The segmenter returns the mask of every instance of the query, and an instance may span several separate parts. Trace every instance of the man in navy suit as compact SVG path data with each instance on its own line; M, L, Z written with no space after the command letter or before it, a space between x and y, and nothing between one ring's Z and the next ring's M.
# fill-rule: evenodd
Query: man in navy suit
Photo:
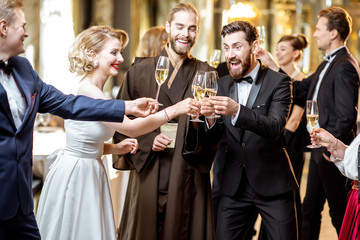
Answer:
M0 135L0 239L40 239L39 233L33 211L32 180L32 162L33 130L34 120L37 112L43 113L47 112L68 119L122 122L124 115L146 116L158 109L150 103L151 99L144 98L132 101L110 100L96 100L82 96L65 95L53 87L44 83L39 77L27 60L16 55L24 52L23 42L27 35L25 28L26 21L22 8L22 0L0 0Z
M243 239L247 232L252 226L254 220L259 212L264 221L264 225L269 239L278 239L297 240L297 234L293 191L297 186L293 171L281 138L289 111L291 101L290 78L283 74L272 71L256 59L255 54L259 47L257 29L248 22L238 21L224 26L222 32L224 43L225 57L230 74L219 79L218 96L203 100L202 107L202 113L208 117L212 105L216 113L222 115L213 126L213 120L207 119L210 129L214 137L219 136L226 132L225 158L220 189L221 195L217 215L216 238L222 240ZM210 104L206 104L207 100Z

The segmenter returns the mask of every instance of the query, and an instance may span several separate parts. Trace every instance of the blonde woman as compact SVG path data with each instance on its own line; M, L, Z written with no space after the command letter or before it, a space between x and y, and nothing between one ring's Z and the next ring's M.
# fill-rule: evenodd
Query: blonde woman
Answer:
M108 180L101 158L102 154L123 154L128 152L135 153L137 149L137 141L133 139L127 139L117 144L104 144L104 142L112 137L115 131L134 137L152 131L176 116L187 113L196 114L199 110L199 105L195 100L188 98L155 114L142 118L131 120L125 116L122 123L91 122L66 120L65 124L67 144L65 148L56 154L56 159L51 168L45 182L39 204L37 219L42 238L46 240L66 239L67 240L92 239L96 240L101 239L111 240L116 239L116 235L112 204ZM77 94L99 99L104 99L103 87L109 76L117 76L119 66L123 61L122 52L128 41L128 35L123 30L115 30L106 26L94 26L84 31L78 35L69 53L70 71L83 76Z

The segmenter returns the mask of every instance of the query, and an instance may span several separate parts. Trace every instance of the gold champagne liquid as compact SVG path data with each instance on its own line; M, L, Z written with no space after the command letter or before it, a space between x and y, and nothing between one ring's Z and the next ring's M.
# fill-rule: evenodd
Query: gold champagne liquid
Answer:
M214 61L210 62L210 65L215 68L219 65L220 61Z
M318 115L314 115L310 114L311 115L306 115L307 121L312 127L316 127L315 126L318 122L319 117Z
M205 89L205 96L208 97L212 96L216 96L217 92L216 90L212 89Z
M205 95L205 89L204 89L199 86L193 86L193 94L195 98L195 99L199 101L203 99Z
M155 78L158 84L160 85L164 83L166 81L169 71L168 69L157 69L155 72Z

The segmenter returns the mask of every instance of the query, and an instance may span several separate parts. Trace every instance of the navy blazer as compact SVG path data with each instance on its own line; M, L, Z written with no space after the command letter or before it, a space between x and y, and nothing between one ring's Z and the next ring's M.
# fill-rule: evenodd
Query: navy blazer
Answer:
M241 109L235 127L232 123L232 116L222 116L210 131L215 135L220 135L220 133L226 131L226 140L227 144L226 148L224 169L222 174L221 189L222 194L232 197L237 193L242 178L242 174L246 171L246 175L250 184L257 194L264 196L274 196L295 190L298 186L293 172L291 164L281 138L283 130L285 126L291 102L291 82L289 77L281 73L275 72L263 65L261 65L257 78L251 89L246 106L241 105ZM238 97L237 94L236 85L230 75L221 78L218 82L219 87L218 91L218 95L228 96L236 101Z
M123 100L97 100L83 96L66 95L52 86L45 83L41 80L30 64L27 59L16 56L9 59L14 65L13 76L26 100L26 110L22 124L17 130L11 113L6 91L0 83L0 197L0 220L5 220L14 216L20 208L24 214L30 214L33 210L32 181L32 164L33 132L34 122L37 112L43 113L48 112L66 119L88 120L121 122L124 116L125 104Z

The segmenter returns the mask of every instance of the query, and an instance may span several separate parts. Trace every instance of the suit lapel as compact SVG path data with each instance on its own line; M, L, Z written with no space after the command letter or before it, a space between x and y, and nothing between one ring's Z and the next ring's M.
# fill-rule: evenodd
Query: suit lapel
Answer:
M255 101L256 100L262 85L264 80L266 69L267 69L265 65L261 64L261 61L260 63L260 68L256 77L255 82L251 88L249 96L247 101L246 106L247 107L250 109L252 108ZM245 131L244 129L240 129L239 133L240 137L240 142L241 142L244 136Z
M15 131L16 129L16 128L13 117L12 118L11 110L9 104L8 97L7 99L7 94L5 90L2 85L1 83L0 86L0 105L3 110L4 115L6 115L9 120L9 122L12 126Z
M331 62L324 75L323 76L322 81L320 84L319 91L321 87L321 86L326 78L332 67L335 62L339 59L341 55L345 54L347 51L346 47L344 47L336 52L336 57ZM308 96L312 99L318 80L319 82L319 77L322 71L325 67L327 63L326 61L323 61L319 66L317 70L317 72L316 81L313 82L310 87L309 94Z
M335 58L331 62L325 73L323 77L323 81L324 80L328 77L327 76L331 69L334 64L340 57L341 56L347 52L347 51L346 47L345 47L341 49L336 52L336 54ZM323 82L322 80L321 85Z
M237 102L239 101L238 98L237 84L234 84L234 80L232 77L230 81L229 93L229 97L233 99L233 100Z
M266 70L266 66L262 64L261 65L257 75L254 85L251 88L249 96L247 101L246 106L247 107L251 109L258 95L262 85L264 78L265 74L264 73Z

